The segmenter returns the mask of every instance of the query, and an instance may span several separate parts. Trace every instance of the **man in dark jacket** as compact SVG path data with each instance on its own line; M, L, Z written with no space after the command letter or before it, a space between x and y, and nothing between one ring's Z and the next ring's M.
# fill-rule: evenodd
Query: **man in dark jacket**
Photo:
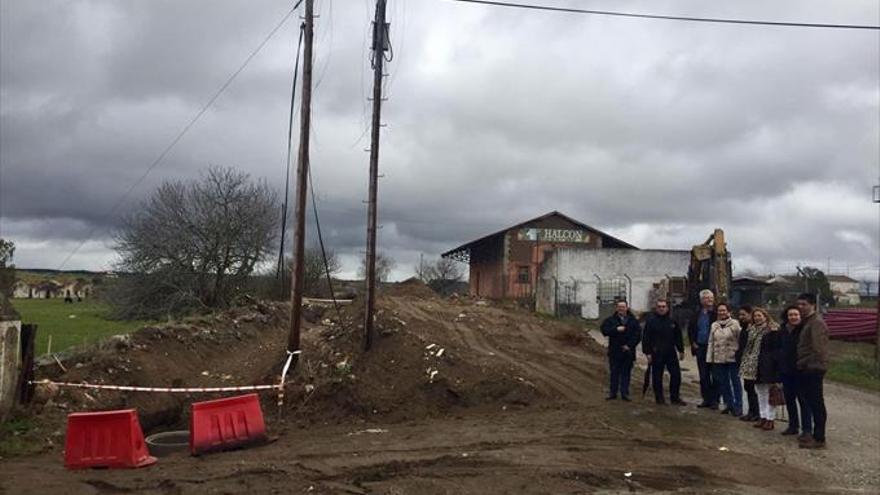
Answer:
M826 324L816 311L817 300L815 294L805 293L798 296L797 305L802 317L802 327L797 343L797 358L796 365L799 376L799 385L804 398L813 420L813 427L812 436L805 437L800 443L800 448L816 449L825 447L825 436L827 413L824 402L823 385L824 376L828 368L828 330Z
M691 351L697 360L700 382L700 388L702 401L697 407L714 409L718 409L718 393L712 378L709 365L706 361L709 337L712 323L718 318L714 308L714 295L711 290L705 289L700 292L701 306L690 319L688 327L688 333L691 346Z
M659 298L656 303L654 314L647 319L642 346L643 352L646 356L651 367L654 393L656 404L665 404L663 389L663 375L664 369L668 370L670 377L670 403L677 405L685 405L680 396L681 374L679 362L684 356L684 349L682 333L680 326L669 314L669 307L667 299Z
M601 331L609 340L608 349L610 384L607 400L616 400L619 391L622 400L629 401L629 388L631 373L635 356L635 349L640 340L641 328L637 319L629 310L627 301L617 301L615 308L615 313L602 322Z

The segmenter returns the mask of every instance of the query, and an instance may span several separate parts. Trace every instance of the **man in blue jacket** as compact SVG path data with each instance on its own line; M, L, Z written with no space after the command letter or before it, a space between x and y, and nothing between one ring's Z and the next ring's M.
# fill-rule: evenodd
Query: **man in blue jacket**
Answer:
M615 313L603 321L601 328L602 334L608 337L608 349L610 384L607 400L616 400L619 391L622 400L630 402L629 389L631 374L635 357L635 349L640 340L641 328L638 321L630 311L626 301L620 299L615 306Z
M688 334L691 346L691 351L697 360L702 400L698 407L703 408L718 409L718 393L710 371L710 367L706 360L711 324L718 318L715 309L714 293L710 290L705 289L699 292L701 305L690 319L688 327Z

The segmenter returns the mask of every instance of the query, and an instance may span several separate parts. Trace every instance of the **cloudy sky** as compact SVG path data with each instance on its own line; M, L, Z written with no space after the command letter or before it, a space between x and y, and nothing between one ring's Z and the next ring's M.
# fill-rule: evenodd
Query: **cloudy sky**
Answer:
M880 31L742 26L560 14L466 4L443 0L389 0L393 57L386 82L380 182L380 248L397 260L396 278L411 274L420 252L432 257L463 242L551 210L560 211L642 247L687 249L719 226L727 230L736 270L785 272L804 262L876 281L880 244L879 208L871 202L871 189L880 174ZM113 264L112 235L121 217L164 180L194 178L209 165L231 165L282 189L291 78L299 18L293 15L172 151L142 182L136 183L159 154L291 8L292 1L51 1L3 0L0 10L0 235L17 242L16 263L21 267L107 269ZM370 74L367 36L373 9L368 0L317 0L312 156L320 212L328 244L343 255L346 275L355 273L365 240ZM880 4L874 0L835 2L812 0L762 2L534 0L541 4L664 14L831 23L880 24Z

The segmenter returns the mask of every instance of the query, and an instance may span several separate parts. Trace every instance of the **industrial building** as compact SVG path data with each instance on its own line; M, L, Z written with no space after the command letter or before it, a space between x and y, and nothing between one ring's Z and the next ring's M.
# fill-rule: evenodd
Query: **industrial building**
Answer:
M538 311L557 314L563 313L574 314L587 318L597 318L616 298L626 298L637 312L649 310L652 291L665 281L680 280L686 276L690 259L690 251L644 250L558 212L553 212L509 227L454 248L441 256L469 263L469 293L474 296L498 299L515 299L528 302Z

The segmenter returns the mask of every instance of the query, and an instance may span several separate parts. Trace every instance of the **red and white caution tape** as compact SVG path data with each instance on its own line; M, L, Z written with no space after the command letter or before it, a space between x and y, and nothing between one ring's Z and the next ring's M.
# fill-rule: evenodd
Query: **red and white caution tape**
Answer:
M292 362L293 356L301 354L302 350L297 350L295 351L287 351L288 356L283 367L281 375L280 382L277 386L279 391L277 405L280 410L283 405L284 399L284 389L286 377Z
M162 393L203 393L232 392L255 391L280 389L280 384L266 385L236 386L224 387L148 387L113 385L84 383L62 382L58 382L47 380L29 382L36 385L43 384L49 384L61 387L105 390Z
M293 355L301 354L301 350L288 352L288 356L283 369L281 381L277 384L263 385L217 387L143 387L137 386L115 385L66 382L57 382L48 380L30 381L29 383L34 385L43 384L49 384L62 387L88 389L122 391L157 393L208 393L277 390L282 394L285 386L285 378L292 360Z

